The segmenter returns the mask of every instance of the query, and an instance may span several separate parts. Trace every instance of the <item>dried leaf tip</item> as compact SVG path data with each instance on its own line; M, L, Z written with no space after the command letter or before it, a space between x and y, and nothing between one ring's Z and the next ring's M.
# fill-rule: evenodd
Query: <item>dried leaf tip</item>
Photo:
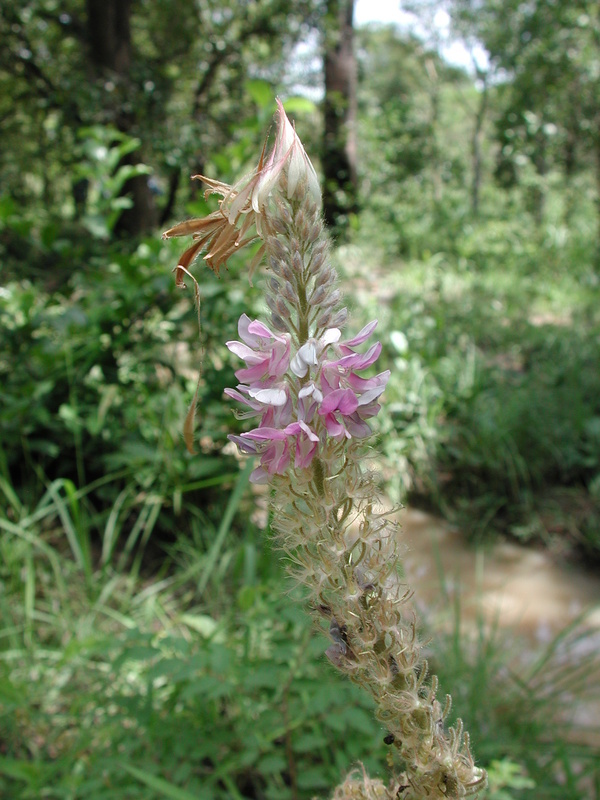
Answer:
M267 153L267 142L263 146L257 166L253 173L232 186L202 175L194 175L193 179L203 180L207 186L205 197L214 194L220 195L219 208L205 217L186 220L174 226L162 234L163 239L191 235L194 243L181 255L178 266L187 269L200 254L205 251L204 261L218 275L221 266L226 266L228 259L236 252L259 238L263 240L267 206L274 190L284 179L288 199L297 196L301 197L308 193L317 207L322 203L319 183L316 173L293 126L288 119L281 101L277 98L276 131L272 148ZM250 277L262 257L263 251L261 246L250 267Z

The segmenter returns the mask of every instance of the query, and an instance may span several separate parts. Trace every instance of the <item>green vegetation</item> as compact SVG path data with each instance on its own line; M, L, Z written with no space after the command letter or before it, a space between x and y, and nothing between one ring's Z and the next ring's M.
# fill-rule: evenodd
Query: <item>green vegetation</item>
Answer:
M15 524L2 518L1 560L0 719L0 787L3 797L19 800L41 797L149 800L234 797L303 798L325 793L359 757L372 775L384 774L387 748L364 694L338 678L323 657L323 639L310 625L261 532L249 525L242 538L207 529L211 544L181 538L166 549L167 560L144 576L110 563L87 574L66 547L59 524L47 525L51 511L55 520L65 517L59 501L49 501ZM490 798L589 798L597 763L593 748L578 739L572 697L597 699L594 677L599 668L593 636L577 627L553 641L530 665L521 664L520 643L481 628L475 643L455 623L451 637L437 631L431 665L455 694L455 705L477 743L476 754L491 770ZM232 492L224 519L237 509L247 512L247 469ZM578 652L578 661L572 662L568 654ZM23 509L9 507L14 516Z
M448 515L457 515L463 528L476 537L488 536L499 529L523 539L535 537L563 549L572 548L595 560L600 555L600 468L599 453L600 327L598 289L587 266L563 270L559 259L568 257L569 247L558 253L544 241L531 253L500 241L496 253L488 254L485 266L477 266L474 255L439 252L422 261L413 260L385 273L388 301L389 351L395 379L388 395L389 428L400 434L385 441L392 461L401 465L399 490L429 503ZM538 269L534 259L542 254L543 263ZM481 229L473 232L480 242Z
M283 73L292 45L318 22L318 3L133 3L131 71L120 75L85 49L85 19L92 2L4 2L0 22L5 47L0 55L0 618L0 796L9 800L306 799L327 794L359 757L372 775L384 775L389 750L362 694L339 680L323 657L324 641L308 624L265 533L264 497L250 494L247 469L226 445L226 434L241 427L222 396L235 367L223 342L234 337L238 316L261 309L260 277L249 289L238 260L221 279L199 265L202 329L199 337L193 294L176 289L172 273L180 247L159 240L163 226L214 208L186 177L198 171L226 180L248 167L278 94L289 96L299 77ZM600 554L600 282L598 265L597 72L598 10L594 4L557 2L560 26L545 3L497 4L452 3L454 32L483 43L492 59L477 82L418 40L383 27L358 31L360 212L350 220L351 241L336 251L356 319L377 317L391 378L378 433L390 495L430 506L456 520L474 540L506 533L597 564ZM480 626L475 637L455 623L433 638L431 661L472 735L475 755L490 772L489 800L600 798L597 752L567 713L590 699L598 670L596 646L583 621L530 660L522 646ZM319 104L295 97L287 105L310 152L318 152ZM186 452L181 428L201 369L196 455Z
M505 85L476 89L464 74L439 62L415 40L398 40L387 28L362 35L374 48L365 61L361 106L364 180L370 188L358 226L351 273L372 274L376 300L367 301L370 315L383 318L388 334L388 353L393 374L386 405L389 417L383 444L389 456L395 498L423 502L459 520L464 530L478 539L501 531L525 540L534 539L597 561L600 552L600 279L596 261L598 213L592 161L587 160L586 137L578 141L579 167L566 175L560 147L565 144L554 106L547 112L556 121L552 154L544 149L544 172L540 175L532 142L495 149L492 131L480 128L479 115L484 92L492 95L495 125L500 125L515 100ZM478 186L475 206L475 177L495 171L497 179ZM509 152L513 171L508 185L502 178Z

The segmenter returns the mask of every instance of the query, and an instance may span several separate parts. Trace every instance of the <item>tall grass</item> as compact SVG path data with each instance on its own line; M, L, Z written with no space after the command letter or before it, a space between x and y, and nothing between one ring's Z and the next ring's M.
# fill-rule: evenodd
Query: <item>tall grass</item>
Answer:
M47 797L94 800L222 798L307 798L327 792L351 762L362 757L371 775L384 774L388 750L363 694L338 678L323 657L326 644L287 595L294 590L273 560L267 538L251 521L245 474L241 472L229 495L220 528L204 521L195 541L183 535L162 552L149 550L140 569L133 557L124 565L102 558L102 544L91 540L91 578L62 522L67 510L71 525L79 524L71 502L57 485L38 508L26 513L9 486L2 489L12 500L1 520L0 568L0 796L18 800ZM479 760L491 770L490 800L562 797L577 800L597 797L598 752L586 739L590 733L567 713L597 699L597 641L583 626L567 629L534 658L522 658L525 651L512 636L480 626L475 635L461 628L458 604L450 634L437 636L431 659L443 685L455 687L456 705L472 730Z

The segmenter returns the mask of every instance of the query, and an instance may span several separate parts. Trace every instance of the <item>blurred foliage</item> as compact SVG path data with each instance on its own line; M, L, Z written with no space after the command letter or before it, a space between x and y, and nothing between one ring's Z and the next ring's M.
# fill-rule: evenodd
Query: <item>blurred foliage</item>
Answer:
M86 536L100 536L115 513L122 527L135 529L139 513L154 507L152 526L170 538L203 521L204 509L219 513L218 487L237 474L236 460L221 453L234 420L222 400L222 391L230 381L223 330L234 331L239 315L252 304L252 292L242 290L232 274L226 283L207 270L202 281L202 300L198 316L192 295L176 290L171 272L177 257L175 248L165 246L157 236L136 242L131 250L107 240L126 199L118 196L127 167L121 167L110 177L124 150L133 151L138 143L111 130L99 129L82 133L92 163L82 162L79 174L87 176L90 189L86 213L70 230L26 212L20 216L12 199L0 206L0 231L36 258L25 270L7 247L6 270L9 279L0 290L0 375L3 382L3 401L0 407L0 491L15 493L30 510L57 480L78 494L86 514ZM201 452L192 458L183 447L182 424L201 370L198 400L202 422ZM203 347L211 355L202 362ZM198 318L202 323L199 341Z
M384 407L388 416L381 441L388 458L393 496L423 502L460 521L467 533L480 538L501 530L524 540L539 539L563 554L573 549L593 561L600 556L599 372L600 350L599 281L596 262L596 216L593 168L583 144L568 176L560 160L548 161L548 171L540 177L532 163L523 161L518 179L510 188L494 182L499 143L493 140L506 112L506 85L488 87L493 99L481 148L483 183L477 216L471 204L474 150L464 147L475 131L478 90L464 72L448 67L414 38L400 39L388 28L375 28L362 31L363 86L360 97L366 207L359 223L352 277L363 267L374 272L377 297L367 301L369 313L380 318L387 331L392 378ZM543 217L532 198L543 188Z
M426 498L447 514L457 514L465 530L481 538L500 528L524 539L536 537L562 550L573 547L594 560L600 554L598 477L600 473L598 429L600 378L596 365L600 362L600 348L597 288L588 286L594 275L554 272L549 251L546 272L533 274L504 244L496 256L503 266L483 272L464 257L460 265L441 252L424 262L413 262L387 278L395 293L388 312L393 329L388 343L394 377L387 398L388 423L400 436L386 439L386 451L399 468L400 485L395 490ZM526 245L522 258L529 260Z
M71 0L60 4L52 0L4 1L0 8L0 34L5 44L0 55L0 112L3 123L0 180L4 188L20 205L40 204L62 218L74 213L78 165L82 158L80 128L112 127L141 141L140 161L150 166L154 176L156 204L167 214L182 177L192 174L202 171L210 155L246 135L246 127L255 113L255 99L246 87L247 80L262 80L277 85L287 55L314 15L313 3L281 0L242 3L207 0L197 3L148 0L136 3L107 0L100 14L95 0ZM151 198L146 197L147 204L142 210L152 220ZM260 137L271 111L260 122Z

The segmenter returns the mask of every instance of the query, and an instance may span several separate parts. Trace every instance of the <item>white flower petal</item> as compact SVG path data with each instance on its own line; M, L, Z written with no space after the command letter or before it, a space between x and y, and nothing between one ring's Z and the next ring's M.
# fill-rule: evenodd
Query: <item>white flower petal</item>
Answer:
M294 375L301 378L305 376L308 371L308 367L302 358L297 353L291 360L290 365L290 369Z
M314 341L308 341L301 347L291 361L290 368L297 377L303 377L307 374L309 367L318 365L317 350Z
M307 341L298 351L298 356L302 358L305 363L310 366L316 366L318 362L317 355L317 350L314 341Z
M280 388L271 388L269 389L250 389L248 393L252 397L263 404L279 407L285 405L287 398L287 394L285 390Z
M331 328L326 330L320 340L321 345L324 347L336 342L340 340L341 334L340 329L336 328Z
M301 388L298 394L299 399L312 396L313 400L317 402L317 403L321 403L323 399L323 395L321 391L315 384L312 380L307 384Z

